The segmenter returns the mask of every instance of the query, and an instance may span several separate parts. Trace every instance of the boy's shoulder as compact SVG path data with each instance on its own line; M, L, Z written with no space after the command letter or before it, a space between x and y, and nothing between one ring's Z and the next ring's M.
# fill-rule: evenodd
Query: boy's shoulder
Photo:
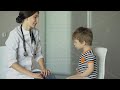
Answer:
M92 58L96 58L96 56L93 51L94 50L90 50L85 53L80 56L88 59L89 57Z

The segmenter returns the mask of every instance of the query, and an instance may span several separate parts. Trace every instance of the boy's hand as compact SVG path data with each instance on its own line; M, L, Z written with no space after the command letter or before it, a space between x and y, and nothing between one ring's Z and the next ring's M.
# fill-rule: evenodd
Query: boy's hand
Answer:
M76 72L79 73L80 73L78 69L79 68L76 68Z

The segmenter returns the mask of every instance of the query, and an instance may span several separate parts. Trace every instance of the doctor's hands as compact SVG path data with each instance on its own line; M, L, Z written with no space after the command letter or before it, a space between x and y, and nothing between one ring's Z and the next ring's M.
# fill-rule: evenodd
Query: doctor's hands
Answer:
M46 69L42 69L41 71L41 75L42 73L43 77L48 77L46 76L50 75L51 71L50 73L50 70Z
M49 71L51 70L46 69L45 65L44 58L41 58L38 62L40 66L41 73L44 78L48 76L48 74L49 76L51 72Z
M42 77L41 73L32 73L32 77L36 79L43 79L43 75Z

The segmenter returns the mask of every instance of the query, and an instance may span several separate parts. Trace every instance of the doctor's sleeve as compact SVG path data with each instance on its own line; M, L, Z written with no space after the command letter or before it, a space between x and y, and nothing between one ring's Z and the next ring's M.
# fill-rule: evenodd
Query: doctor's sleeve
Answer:
M36 52L36 59L37 63L41 58L44 58L42 54L42 51L40 41L40 37L38 36L37 45L36 49L37 47Z
M9 36L5 43L8 51L8 66L9 68L12 64L17 62L17 52L18 44L18 40L17 33L13 32L10 32Z

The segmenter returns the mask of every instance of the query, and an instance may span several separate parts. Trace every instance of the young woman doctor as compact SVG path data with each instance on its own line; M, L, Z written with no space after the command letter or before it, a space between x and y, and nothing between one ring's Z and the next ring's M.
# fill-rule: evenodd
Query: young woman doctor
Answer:
M38 22L39 12L40 11L21 11L20 10L19 15L16 19L16 22L21 24L15 28L15 29L11 31L8 38L5 43L8 49L8 54L9 52L8 59L8 70L6 76L7 79L35 79L33 78L39 79L43 79L43 77L46 77L50 75L50 71L47 69L45 67L44 59L41 52L40 38L38 30L35 27ZM32 72L33 60L35 60L39 63L41 72L39 73L34 73Z

